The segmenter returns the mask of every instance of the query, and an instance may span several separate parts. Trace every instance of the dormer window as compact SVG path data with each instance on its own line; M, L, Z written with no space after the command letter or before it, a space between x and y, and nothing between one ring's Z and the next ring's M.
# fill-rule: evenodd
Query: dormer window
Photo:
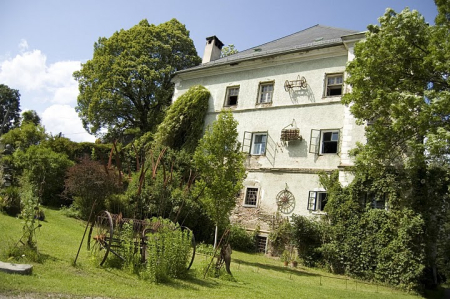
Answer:
M239 86L235 86L233 87L228 87L227 89L225 101L224 106L237 106L238 100L239 90Z
M339 96L343 94L343 74L341 73L339 74L327 74L325 80L326 78L326 81L325 96L329 97L334 96Z

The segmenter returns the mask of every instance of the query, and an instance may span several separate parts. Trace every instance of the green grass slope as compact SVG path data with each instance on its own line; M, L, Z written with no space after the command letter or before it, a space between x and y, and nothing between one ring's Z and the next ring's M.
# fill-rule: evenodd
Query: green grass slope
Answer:
M231 270L234 278L203 278L201 271L207 261L205 256L197 255L193 266L186 279L175 279L165 284L152 284L125 270L96 267L90 260L84 243L76 266L72 266L85 228L85 223L62 215L60 211L45 209L46 219L37 233L38 248L43 257L43 263L34 263L33 274L29 276L12 275L0 272L0 294L8 296L30 296L34 298L62 297L67 298L95 297L112 298L280 298L417 298L417 296L404 293L390 288L368 284L323 272L300 267L295 269L283 267L281 262L264 256L233 252ZM5 255L9 247L17 243L21 235L22 221L16 218L0 214L0 259L6 261ZM27 262L25 256L22 262Z

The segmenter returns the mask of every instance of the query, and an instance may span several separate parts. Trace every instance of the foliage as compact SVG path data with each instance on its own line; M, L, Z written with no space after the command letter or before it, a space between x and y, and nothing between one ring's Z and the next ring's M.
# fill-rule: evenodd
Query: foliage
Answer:
M47 136L43 127L30 122L25 122L20 125L20 127L15 128L11 130L7 133L2 135L2 139L4 144L11 144L15 150L16 149L24 150L33 145L37 145L41 143Z
M373 186L372 181L364 181L361 173L357 173L354 181L348 186L344 188L338 183L338 171L330 175L320 174L320 180L328 192L328 201L325 209L327 213L323 221L318 222L299 215L293 217L298 252L301 259L308 265L317 265L324 266L336 273L342 273L365 280L375 280L400 287L409 290L420 290L425 263L424 221L420 214L408 208L397 210L375 209L368 202L367 206L362 199L367 192L369 186ZM393 194L386 193L391 202L395 202Z
M12 89L7 86L3 84L0 84L0 136L1 136L19 125L20 115L20 94L18 90Z
M444 225L448 220L450 147L448 146L450 133L450 116L449 51L448 8L444 1L436 1L439 13L436 25L430 26L418 12L405 9L399 14L390 9L379 20L380 26L369 25L365 41L357 43L355 47L355 59L348 64L347 70L349 75L346 82L352 86L352 92L343 96L343 103L351 106L351 110L360 125L370 119L372 124L366 128L367 143L354 149L355 161L354 173L357 179L365 188L354 188L345 191L348 205L353 207L358 200L356 195L369 191L377 198L384 196L388 199L390 212L383 218L378 218L378 224L389 229L383 244L377 244L398 260L402 259L410 261L403 269L398 264L377 265L377 271L383 271L383 277L406 288L417 288L424 285L436 285L438 281L438 267L445 269L445 265L438 265L440 246L445 246L443 231ZM369 212L360 219L354 219L355 230L366 216L370 218ZM356 272L374 273L368 265ZM394 253L402 246L402 258ZM342 230L345 225L338 221L342 227L335 230ZM382 254L377 249L371 254ZM402 215L411 215L403 220ZM392 272L385 272L389 267Z
M3 188L0 191L0 209L1 211L5 211L8 215L15 216L20 213L20 200L19 187L17 186L11 186Z
M36 229L40 228L39 220L41 215L39 211L40 208L39 199L33 192L33 185L24 178L21 181L20 198L21 196L21 211L20 218L24 220L23 230L23 234L21 240L25 241L22 245L37 251Z
M236 195L242 188L242 182L245 176L244 157L240 150L240 144L237 140L237 121L235 121L230 111L222 111L212 126L208 128L203 137L200 141L194 155L194 159L196 167L200 176L196 183L194 193L198 195L204 208L217 227L224 228L229 220L229 214L236 204Z
M22 170L21 174L33 187L33 193L40 199L40 203L46 205L59 206L64 202L59 195L64 191L64 176L68 168L75 164L65 156L67 155L57 153L48 148L37 145L32 145L24 151L20 150L15 151L13 155L15 168Z
M293 230L294 229L292 225L288 219L284 218L285 219L281 219L271 231L269 235L269 239L272 249L272 255L278 255L284 252L287 247L291 245L294 239Z
M41 119L35 110L27 110L22 113L22 123L32 123L36 126L40 125L41 123Z
M65 190L66 196L75 196L75 207L79 208L82 219L87 220L95 203L93 216L105 208L106 199L113 194L121 192L121 183L118 178L118 175L112 170L107 169L107 167L99 162L91 160L87 156L81 159L79 163L69 168L66 174L65 185Z
M197 55L194 45L184 25L174 19L156 26L150 24L144 19L130 29L117 31L109 38L101 37L94 45L93 58L82 65L82 69L74 73L74 77L78 81L80 93L78 97L78 104L76 108L86 129L94 134L105 128L111 133L119 135L128 129L138 129L141 134L155 129L162 119L164 110L169 106L174 88L171 81L173 73L199 64L201 60Z
M308 219L307 217L298 215L292 215L294 242L295 246L297 249L298 255L304 265L310 267L319 265L321 261L322 257L319 249L322 244L322 232L321 223L317 221Z
M211 256L214 255L214 249L213 245L205 243L201 242L203 243L198 244L196 248L196 253L203 254L203 255L207 255Z
M152 218L150 225L155 224L159 225L158 229L154 232L147 234L147 246L145 271L142 274L143 277L154 282L161 282L166 281L170 278L180 277L184 275L192 257L191 252L191 235L190 231L182 229L169 220L160 218Z
M177 99L169 108L163 121L158 127L157 133L155 135L156 142L176 150L186 149L189 152L194 152L199 140L202 136L204 124L204 120L208 106L208 102L210 97L210 92L202 86L198 85L192 87L184 94Z
M256 235L253 233L247 232L244 227L235 224L230 226L230 236L229 243L232 249L251 253L256 252Z
M223 47L221 51L221 57L226 57L235 54L239 52L235 47L234 44L230 44L230 45Z

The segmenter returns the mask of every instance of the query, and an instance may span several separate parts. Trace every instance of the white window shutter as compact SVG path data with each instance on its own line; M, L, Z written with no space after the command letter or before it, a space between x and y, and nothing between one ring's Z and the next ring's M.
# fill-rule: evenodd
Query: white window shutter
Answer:
M311 129L310 143L309 150L310 153L313 153L318 155L320 151L320 144L321 130L313 129Z
M307 209L311 211L315 211L316 210L317 196L317 192L315 191L310 191L309 194L308 200L308 204Z

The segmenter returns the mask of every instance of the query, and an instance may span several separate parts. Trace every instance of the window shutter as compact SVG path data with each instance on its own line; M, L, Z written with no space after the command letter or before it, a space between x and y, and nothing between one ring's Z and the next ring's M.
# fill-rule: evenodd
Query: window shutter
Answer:
M244 152L250 154L252 139L252 132L245 131L244 133L242 145L242 152Z
M310 143L309 152L312 153L317 154L318 156L320 149L320 142L321 130L313 129L311 129Z
M340 156L341 156L341 152L343 137L342 132L343 134L343 130L341 129L339 129L338 144L337 155Z
M307 209L311 211L315 211L316 209L317 196L317 192L315 191L310 191L309 194L308 200L308 204Z

